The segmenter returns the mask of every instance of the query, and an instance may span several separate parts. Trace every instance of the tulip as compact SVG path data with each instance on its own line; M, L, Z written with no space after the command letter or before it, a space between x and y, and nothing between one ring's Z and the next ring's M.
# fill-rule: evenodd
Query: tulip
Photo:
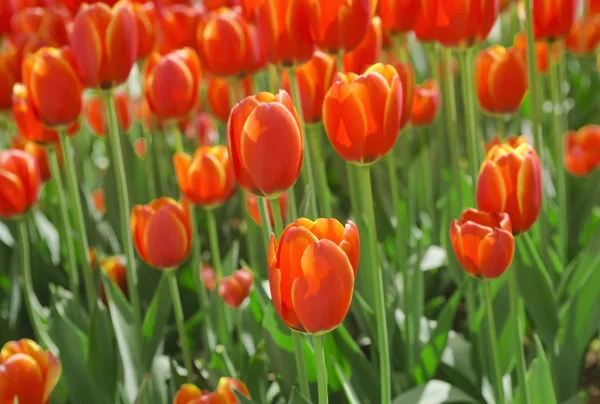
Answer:
M157 10L159 26L159 50L161 54L166 54L185 47L196 48L197 44L196 37L196 33L201 15L201 9L187 5L174 4L176 5L165 6Z
M151 55L145 67L145 78L146 98L153 113L164 119L177 119L188 115L197 103L200 89L200 82L201 78L200 63L195 52L189 48L184 48L161 57L158 53Z
M380 58L382 47L382 31L381 20L378 16L371 19L367 33L357 47L343 56L343 68L346 73L350 72L359 74L365 71L368 67L377 62Z
M93 191L92 192L92 199L94 206L95 210L101 215L105 213L106 209L105 200L105 194L103 188L99 188Z
M494 45L489 48L479 52L475 60L475 68L476 94L481 107L485 112L496 114L509 114L517 112L526 94L528 85L527 80L527 66L521 54L514 48L505 48L498 45Z
M254 277L252 273L249 269L244 268L235 271L232 275L224 278L220 281L218 292L225 303L230 307L235 309L240 307L244 300L249 296L252 285L254 281Z
M36 342L28 339L7 342L0 352L0 402L5 403L19 402L25 404L45 404L49 403L50 396L57 384L61 374L62 369L60 361L52 352L43 350Z
M511 136L506 137L505 142L510 145L514 148L518 147L522 143L526 143L528 142L525 137L521 136L509 135ZM502 141L498 135L494 135L491 140L485 143L484 147L486 154L495 146L502 144Z
M104 275L112 282L126 295L127 291L126 270L124 257L118 256L114 256L104 260L100 263L100 267ZM100 295L102 302L108 306L105 288L103 283L100 283Z
M338 72L338 79L327 92L323 107L323 120L327 135L333 146L343 159L358 164L370 164L382 157L390 150L394 144L401 126L401 114L403 103L401 82L395 69L389 65L376 64L362 75L351 74L345 75Z
M548 73L550 62L550 53L554 63L558 62L559 56L559 47L557 43L550 44L540 41L535 42L536 64L536 68L539 73ZM524 60L527 61L527 50L526 37L524 32L521 32L515 36L513 46L519 52Z
M125 82L133 66L138 58L138 35L136 18L131 5L127 2L119 2L111 9L107 4L99 3L82 5L74 21L71 43L79 73L85 87L94 88L110 89Z
M246 192L246 205L248 212L250 216L258 226L261 226L261 220L259 206L260 202L256 196ZM287 217L288 203L289 203L287 194L282 194L276 203L279 207L280 213L284 221L285 221ZM271 227L275 226L274 225L274 220L272 208L272 203L269 199L267 201L269 220Z
M265 50L261 43L261 40L258 29L255 25L248 25L246 43L247 45L246 54L241 73L239 74L248 76L253 74L264 68L267 62Z
M176 176L181 191L190 203L207 208L213 208L227 201L231 196L235 188L235 179L228 152L226 147L221 145L214 146L203 146L197 149L193 156L180 152L176 153L173 158Z
M189 121L185 129L185 134L187 138L196 140L198 146L209 146L217 144L219 140L219 134L215 126L214 120L210 114L206 112L199 112Z
M155 48L157 41L156 34L155 7L153 3L148 3L140 4L134 3L132 6L135 18L138 36L138 43L137 58L138 60L145 59Z
M174 397L173 404L195 404L202 401L198 400L205 394L196 386L192 384L188 383L181 386Z
M578 55L593 55L600 42L600 15L593 16L587 16L575 22L565 43L567 50L573 54Z
M239 380L225 377L222 377L219 381L217 388L214 392L204 391L204 392L194 385L192 384L185 384L180 387L174 399L173 404L239 404L239 401L234 393L233 394L232 388L245 397L249 399L251 398L250 394L245 384Z
M21 75L20 64L16 48L11 45L7 45L3 44L3 48L0 51L0 111L9 110L12 106L12 95L13 87L19 80Z
M360 250L360 245L358 229L350 220L345 227L337 220L320 218L313 222L307 219L299 219L286 227L278 241L271 235L268 257L270 289L275 309L287 326L297 331L315 334L319 334L333 330L342 322L348 311L352 298Z
M40 169L41 181L45 182L51 179L51 174L49 166L48 156L46 148L34 142L25 139L19 136L12 138L11 144L11 148L15 149L22 150L34 157ZM62 166L63 160L63 156L62 149L58 143L56 149L59 166Z
M104 137L107 135L108 122L106 116L106 107L104 97L100 95L96 95L86 99L84 107L84 114L90 127L97 136ZM130 132L133 122L133 116L131 104L129 97L126 91L114 91L112 96L119 124L124 133Z
M436 81L431 79L418 86L417 85L413 94L411 110L411 122L413 126L427 126L432 124L437 117L440 107L440 93L438 85Z
M317 46L330 53L335 54L341 51L350 51L357 47L367 33L369 22L372 16L372 11L373 5L371 0L308 0L308 22L311 34Z
M41 184L41 177L39 167L35 158L24 151L18 150L2 150L0 153L0 217L9 219L16 216L20 216L27 212L38 200Z
M69 17L67 13L63 12L57 8L51 7L34 7L25 9L13 16L11 23L11 38L19 50L19 54L20 58L27 54L34 53L43 47L55 47L59 48L67 45L69 38L67 27Z
M460 216L458 220L453 220L450 227L450 238L454 252L459 263L466 272L475 277L489 279L497 278L503 274L509 266L513 258L515 245L510 218L507 213L492 213L480 211L473 209L466 209Z
M414 29L419 14L421 9L421 0L404 0L400 1L396 0L379 0L379 5L377 11L377 13L381 18L384 30L389 31L395 34L405 34Z
M587 5L586 3L588 14L591 15L600 15L600 1L598 0L587 0Z
M236 396L233 391L234 388L238 393L247 398L251 400L251 396L245 384L240 380L227 377L221 377L215 391L218 394L223 396L228 404L238 404L239 402Z
M542 200L542 172L540 160L534 148L523 140L513 138L507 142L494 147L488 152L485 160L481 167L476 190L477 207L482 211L500 213L507 213L510 217L514 234L523 233L530 229L537 219L541 208Z
M532 5L533 29L535 40L542 40L553 41L566 38L569 34L574 22L577 11L578 0L533 0Z
M176 267L183 263L189 254L191 243L191 221L188 203L184 200L179 202L166 197L152 200L148 205L136 205L133 209L131 216L131 230L134 244L139 255L147 264L158 269L168 269Z
M418 14L416 20L414 28L415 37L422 43L432 43L436 40L437 34L436 29L432 20L421 10Z
M211 112L216 118L223 122L227 122L232 108L230 101L231 92L230 89L230 82L226 79L214 76L208 79L206 90L208 104L209 104ZM246 77L241 80L240 85L244 97L250 96L253 92L253 85L250 77Z
M298 115L287 92L281 90L277 95L265 92L261 92L255 96L247 97L233 108L229 119L227 133L227 141L229 153L237 180L241 187L247 191L256 195L271 198L276 198L293 186L298 177L302 163L304 148L303 135Z
M568 131L565 135L566 139L565 164L566 170L573 175L582 176L592 173L600 164L600 126L596 125L587 125L576 131Z
M400 125L400 129L403 129L409 121L411 117L411 110L415 84L415 76L413 66L409 63L393 63L392 65L395 69L402 85L402 104ZM383 69L382 64L376 64L367 72L376 71L385 75L386 71L388 75L392 74L391 69Z
M217 281L215 272L213 268L206 266L205 266L200 269L200 278L204 286L208 291L212 291L215 289Z

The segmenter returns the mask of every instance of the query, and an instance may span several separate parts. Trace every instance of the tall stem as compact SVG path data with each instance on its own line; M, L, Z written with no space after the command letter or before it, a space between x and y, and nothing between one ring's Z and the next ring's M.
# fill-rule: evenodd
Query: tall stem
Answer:
M216 220L213 210L207 208L206 212L208 233L213 267L215 271L216 279L220 281L224 275L220 253ZM230 316L225 306L226 305L221 299L218 303L219 317L220 317L217 326L217 330L219 337L219 342L226 345L230 339L229 325L231 322Z
M259 211L261 222L261 230L265 244L265 248L268 250L269 245L270 241L271 225L268 211L268 207L269 201L265 198L257 198L257 202L259 205ZM279 205L275 206L272 206L272 209L279 209Z
M155 144L150 131L146 131L144 126L142 124L142 135L146 142L146 152L144 158L145 160L148 179L149 195L150 199L154 199L158 196L157 191L155 168L155 153L154 155Z
M421 128L417 134L420 139L421 149L421 169L422 169L425 192L426 205L431 222L431 229L437 229L436 223L437 219L436 217L435 198L433 188L431 170L431 161L428 144L426 139L427 133L425 129Z
M476 111L473 97L471 97L471 92L473 91L472 82L474 78L472 65L471 50L459 51L459 56L462 76L461 77L463 104L464 103L466 126L468 151L469 167L473 183L476 184L478 173L478 147L476 121L475 115Z
M517 371L518 384L523 394L522 396L524 404L531 404L531 399L526 376L526 362L523 347L523 343L522 338L523 334L519 320L520 309L519 304L519 294L516 268L509 268L508 272L510 312L514 314L515 318L514 333L514 345L517 349L516 357L517 363L516 365Z
M315 352L316 368L318 388L318 404L328 404L328 390L327 371L325 357L324 342L323 340L324 336L320 335L314 335L313 338L313 343Z
M184 152L183 139L181 132L176 122L173 126L173 130L172 131L174 138L175 151L178 152Z
M117 187L117 194L119 205L119 213L122 237L126 259L127 281L129 297L133 306L136 329L141 330L141 307L138 289L137 266L129 222L129 218L131 206L130 202L123 156L121 146L121 142L116 112L111 92L107 91L105 94L105 102L107 106L107 113L109 124L109 139L111 147Z
M187 372L187 382L193 382L193 365L191 352L188 344L186 335L184 315L182 307L175 269L166 269L166 275L168 278L173 305L177 329L178 330L180 345L182 352L184 362Z
M503 386L502 381L502 375L499 352L497 342L497 337L492 300L492 294L490 281L484 281L484 285L483 292L485 301L487 325L488 327L489 341L492 357L492 368L493 374L490 381L493 385L496 399L496 403L505 403Z
M505 139L506 135L506 125L505 116L500 114L497 118L497 124L498 122L497 129L497 133L499 137L499 140L502 141Z
M331 198L327 180L327 176L323 154L322 129L323 128L322 124L314 124L307 127L307 138L308 144L312 158L314 158L314 171L316 179L316 184L319 196L319 211L322 217L330 218L332 215L331 202Z

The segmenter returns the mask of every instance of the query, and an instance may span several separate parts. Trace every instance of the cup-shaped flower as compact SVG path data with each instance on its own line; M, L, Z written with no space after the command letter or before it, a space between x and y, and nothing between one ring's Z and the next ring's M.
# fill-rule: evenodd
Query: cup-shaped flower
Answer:
M539 73L547 73L550 65L550 58L552 58L552 62L554 63L558 62L559 54L559 44L555 43L549 44L544 41L536 41L535 45L536 63L536 68ZM526 37L524 32L521 32L515 36L513 47L522 55L523 60L527 61L527 46Z
M569 131L565 134L566 140L566 146L564 163L567 171L573 175L580 176L584 176L593 172L600 164L600 125L587 125L576 131Z
M497 114L511 114L517 112L524 98L528 88L526 63L520 52L513 48L505 48L498 45L494 45L479 52L475 60L475 69L476 93L481 108L488 113Z
M152 201L147 205L136 205L133 209L131 216L131 230L134 243L140 257L149 265L158 269L172 269L183 263L189 254L191 243L191 220L188 202L184 199L179 203L171 198L163 197Z
M39 166L35 158L23 150L0 150L0 217L5 218L11 218L19 216L25 213L37 202L41 186L41 178Z
M19 80L21 76L20 60L19 60L16 48L8 43L8 40L5 40L7 44L3 43L3 49L0 50L0 111L9 110L12 106L12 95L13 87Z
M575 55L593 55L595 51L600 43L600 15L588 15L576 21L571 30L565 44L566 47L569 52Z
M14 136L11 141L11 148L14 149L22 150L34 157L39 167L41 179L44 182L49 181L51 177L50 167L46 148L34 142L25 139L19 136ZM63 156L62 149L59 144L56 144L57 156L59 167L62 167L63 161Z
M238 183L243 189L256 195L276 198L293 186L298 177L302 163L304 148L303 134L298 115L287 92L281 89L277 95L265 92L246 98L234 107L229 118L227 133L227 141L230 157Z
M437 117L440 107L441 100L439 87L436 81L431 79L428 79L421 84L416 86L413 95L411 109L411 124L418 127L431 125Z
M543 40L552 41L564 39L568 36L576 17L579 1L575 0L532 0L532 11L534 36L536 40Z
M104 137L108 134L108 120L106 116L107 110L103 95L94 95L85 100L84 105L84 115L88 124L92 130L97 136ZM124 133L128 133L132 126L133 122L133 114L131 102L128 93L122 90L113 91L112 97L115 107L118 122L120 127Z
M127 295L127 284L125 260L123 256L112 256L101 261L100 266L102 273L121 290L123 294ZM100 297L103 303L107 306L107 298L104 283L100 283Z
M416 22L421 9L421 0L404 0L400 1L396 0L379 0L378 3L377 13L381 18L384 30L388 31L394 34L405 34L414 29Z
M71 42L77 67L83 83L86 88L95 88L110 89L125 82L133 66L138 58L138 35L136 17L130 2L121 1L112 8L103 3L83 4L74 20Z
M274 225L274 218L272 209L274 204L277 206L284 221L284 223L287 217L288 203L289 203L287 193L283 193L276 201L267 200L268 213L269 217L269 221L272 228ZM254 195L249 193L245 193L246 197L246 205L249 215L258 226L261 226L260 207L261 201Z
M68 45L69 38L68 25L70 17L66 10L58 7L31 7L23 10L13 16L11 23L11 37L18 49L21 58L25 55L35 52L43 47L60 47Z
M315 222L302 218L286 227L278 242L272 234L269 248L268 259L270 291L275 309L287 326L297 331L313 334L319 334L333 330L342 322L348 311L352 298L360 250L359 234L356 225L349 220L345 227L338 220L319 218Z
M200 63L196 53L190 48L184 48L162 56L157 53L152 54L148 59L145 69L145 83L146 97L152 112L162 119L176 119L189 115L198 100L201 76Z
M513 138L507 142L495 146L487 153L486 158L481 167L476 189L476 198L478 208L483 211L499 213L504 212L510 216L514 234L520 234L530 229L537 219L541 208L542 200L542 172L540 160L536 152L530 144L519 139Z
M146 3L133 3L132 6L136 22L138 37L137 59L140 60L145 58L153 51L157 44L156 27L156 13L154 3L150 2Z
M215 272L213 268L208 266L203 266L200 270L200 278L205 288L210 291L214 290L217 284L217 281Z
M338 73L338 80L334 83L326 94L323 106L323 121L327 135L333 146L343 159L358 164L370 164L382 157L391 149L395 142L401 125L401 113L403 104L402 91L402 84L395 69L390 65L377 64L361 75L351 74L346 75Z
M188 4L174 4L163 6L156 10L159 27L159 50L162 55L186 47L196 48L197 43L196 38L197 29L202 13L201 7L192 7Z
M473 209L466 209L457 220L453 220L450 226L450 237L454 252L459 263L466 272L475 277L489 279L497 278L503 274L509 266L513 258L515 245L510 218L507 213L492 213L480 211Z
M343 56L343 68L346 73L353 73L360 74L379 60L381 55L383 35L382 31L381 20L377 15L371 19L367 33L357 47Z
M238 308L249 295L254 281L254 277L251 271L247 268L243 268L235 271L233 274L222 279L219 285L218 291L220 296L227 305L232 308Z
M222 122L227 122L232 108L230 100L230 82L224 78L213 76L208 78L206 92L207 100L212 114ZM252 89L253 87L252 82L250 77L245 77L239 82L245 98L249 96L253 93Z

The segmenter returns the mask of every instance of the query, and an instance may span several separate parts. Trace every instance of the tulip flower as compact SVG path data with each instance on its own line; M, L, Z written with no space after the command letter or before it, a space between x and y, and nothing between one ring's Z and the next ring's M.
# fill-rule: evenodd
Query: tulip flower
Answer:
M159 25L159 50L161 54L166 54L185 47L189 47L195 49L197 45L196 37L196 33L202 12L201 8L180 4L174 4L161 7L156 12Z
M357 47L367 33L369 22L372 16L373 1L369 0L308 0L308 22L311 34L317 46L333 55L341 51L350 51Z
M415 37L422 43L432 43L436 41L437 35L436 29L432 20L421 10L418 14L416 20L414 28Z
M14 149L22 150L34 157L40 169L41 180L44 182L51 180L51 174L49 166L48 156L46 148L34 142L25 139L19 136L17 136L12 138L11 143L11 148ZM56 147L58 161L60 166L62 166L63 160L63 156L62 149L58 143Z
M600 15L593 16L587 16L577 20L573 26L565 43L567 50L571 53L577 55L593 55L595 51L600 43Z
M207 100L212 114L218 119L223 122L227 122L232 108L230 101L230 97L231 93L230 88L230 82L226 79L214 76L213 76L208 79L206 90ZM253 85L250 77L245 77L240 81L240 85L244 98L253 94Z
M377 62L380 58L382 47L382 32L381 19L377 16L371 19L367 33L357 47L343 56L343 68L346 73L350 72L360 74L365 71L368 67Z
M99 188L93 191L92 192L92 199L94 206L95 210L101 215L105 213L106 209L105 200L105 194L103 188Z
M418 17L421 9L421 0L405 0L401 1L395 0L379 0L377 13L381 18L384 30L392 32L394 34L405 34L414 29Z
M535 39L540 40L553 41L563 39L567 37L573 25L576 16L578 5L578 0L532 0L533 31Z
M559 56L559 47L557 43L549 44L542 41L536 41L535 45L536 61L536 68L539 73L548 73L550 62L550 55L554 63L558 62ZM513 47L522 55L523 60L527 61L527 46L525 32L521 32L515 36Z
M127 2L119 2L112 9L105 3L83 4L80 9L74 21L71 42L78 71L86 88L93 88L110 89L125 82L129 76L130 71L138 58L138 35L136 17L131 5Z
M600 1L598 0L587 0L586 3L588 14L591 15L595 16L596 15L600 15Z
M527 139L523 136L510 135L506 138L504 142L510 145L514 148L518 147L522 143L528 143ZM500 145L503 143L498 135L494 135L489 141L485 143L484 147L486 154L495 146Z
M194 385L192 384L185 384L180 387L174 399L173 404L199 404L203 403L208 404L238 404L239 401L231 389L234 389L245 397L250 399L251 397L249 392L245 384L239 380L225 377L222 377L219 381L217 388L214 392L204 391L204 392Z
M201 78L200 63L195 52L189 48L184 48L161 57L158 53L151 55L148 60L145 69L145 86L148 103L153 113L164 119L172 119L181 118L188 115L197 103L199 95Z
M67 13L55 7L34 7L25 9L13 16L11 23L11 38L19 50L19 57L35 52L43 47L55 47L59 48L68 45L69 35L67 27L69 17Z
M287 92L281 90L277 95L265 92L261 92L255 96L247 97L233 108L229 119L227 133L227 143L236 178L242 188L256 195L271 198L276 198L293 186L298 177L302 163L304 148L303 134L298 115Z
M213 291L215 288L217 283L216 274L213 268L207 266L203 266L200 270L200 278L205 288L209 291Z
M45 351L34 341L27 339L7 342L0 352L0 402L5 403L19 402L25 404L45 404L49 403L51 393L57 385L62 369L60 360L50 351Z
M262 39L260 38L258 28L254 25L248 24L248 28L246 42L247 46L246 55L240 75L248 76L253 74L264 68L267 62L265 50L261 43Z
M19 81L21 74L20 63L16 48L7 42L0 51L0 111L9 110L12 106L12 96L13 86Z
M600 126L596 125L587 125L576 131L569 131L565 134L566 140L565 162L564 162L566 170L573 175L584 176L593 172L600 164Z
M18 150L0 150L0 217L5 218L10 218L23 215L37 202L41 186L41 177L39 167L35 158L24 151Z
M342 322L348 311L352 298L360 250L360 245L358 229L350 220L345 227L335 219L318 219L314 222L303 218L287 226L278 241L275 236L271 235L268 257L270 289L275 309L287 326L297 331L313 334L319 334L333 330Z
M489 279L497 278L503 274L510 265L514 254L515 244L510 217L505 213L492 213L480 211L473 209L466 209L460 216L458 220L453 220L450 227L450 238L454 252L459 263L466 272L475 277Z
M190 203L207 208L213 208L227 201L231 196L235 188L235 179L228 152L226 147L221 145L214 146L203 146L197 149L193 157L180 151L174 155L173 160L178 183L182 193Z
M403 105L402 90L402 84L395 69L389 65L376 64L362 75L351 74L345 75L338 72L338 80L334 83L326 94L323 106L323 120L327 135L333 146L343 159L358 164L370 164L382 157L390 150L394 144L401 126L401 113Z
M154 2L141 4L133 3L132 6L135 18L138 36L138 42L137 59L140 60L145 59L154 49L157 43L156 30L156 19Z
M244 268L235 271L232 275L224 278L220 282L218 291L220 296L228 306L235 309L240 307L244 300L249 296L254 279L252 272L248 268Z
M411 110L415 84L415 80L414 69L410 63L392 63L391 66L393 66L397 73L402 86L402 105L401 112L400 129L403 129L409 121L411 117ZM391 69L387 68L384 69L381 64L375 64L372 68L368 69L365 73L374 71L382 73L384 76L389 75L387 76L393 75Z
M100 262L100 267L104 275L112 282L126 295L127 291L126 270L124 257L118 256L112 256ZM100 283L100 295L102 302L108 306L105 288L103 283Z
M104 97L100 95L96 95L86 99L84 107L84 114L89 126L97 136L104 137L108 134L108 120L106 117L106 107ZM133 114L130 99L126 91L120 90L113 92L112 96L119 124L124 133L130 132L133 122Z
M226 377L221 377L215 391L218 394L223 396L228 404L238 404L239 401L233 391L234 389L243 396L249 399L252 398L245 384L241 381L237 379Z
M192 384L188 383L181 386L174 397L173 404L193 404L198 402L201 397L209 393L204 393L196 386Z
M187 138L195 140L198 146L209 146L217 144L219 140L219 135L212 117L208 112L198 112L188 123L185 129L185 134Z
M427 126L433 123L437 117L440 107L440 94L439 87L436 81L430 79L415 87L413 94L411 110L411 122L413 126Z
M481 167L476 189L477 206L482 211L499 213L506 212L510 217L514 234L523 233L530 229L537 219L541 208L542 200L542 172L541 165L538 155L531 145L521 139L512 138L508 142L495 146L488 152L485 160Z
M261 203L256 196L246 192L246 205L249 215L258 226L261 226L260 208L259 203ZM287 217L288 203L288 194L282 194L279 198L277 202L272 202L277 205L280 211L282 217L285 222ZM274 222L273 211L272 212L273 205L271 200L267 200L268 212L269 217L269 221L272 227L274 226Z
M188 203L184 199L179 203L171 198L163 197L152 201L147 205L136 205L133 209L131 216L131 230L134 244L141 258L149 265L158 269L171 269L178 266L184 262L189 253L191 245L191 221Z
M493 114L509 114L517 112L524 98L528 88L527 77L527 66L521 54L514 48L505 48L498 45L494 45L489 48L479 52L475 60L476 95L483 111Z

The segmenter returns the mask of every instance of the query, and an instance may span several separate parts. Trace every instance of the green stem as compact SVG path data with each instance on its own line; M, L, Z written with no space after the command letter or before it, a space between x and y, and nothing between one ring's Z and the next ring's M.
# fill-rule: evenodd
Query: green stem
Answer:
M476 121L475 115L476 113L476 107L471 96L473 89L472 84L473 76L471 49L459 51L459 57L462 75L461 78L463 103L464 103L467 138L469 165L473 186L476 183L478 175L478 147Z
M375 311L377 327L378 346L380 355L381 404L389 404L391 401L391 373L390 358L384 296L384 289L381 269L378 262L377 255L377 235L372 193L370 170L370 166L356 166L357 180L359 187L362 204L363 213L366 217L366 222L361 231L365 236L368 253L369 263L368 268L372 272L375 303Z
M501 115L497 116L497 124L498 122L497 132L500 142L504 140L506 136L506 123L504 115Z
M283 219L282 219L280 207L278 199L272 199L271 202L274 221L275 232L278 238L279 237L280 237L284 229ZM264 204L265 206L266 204L266 198Z
M416 133L410 129L406 134L406 143L405 150L408 154L404 157L406 161L407 183L408 219L405 236L409 246L409 252L416 248L418 257L418 243L414 236L413 229L417 227L418 217L417 182L417 168L410 164L411 160L410 152L408 146L412 144L412 139ZM409 343L408 347L407 360L410 369L415 369L418 353L417 342L418 338L420 317L417 310L409 309L410 315L407 315L406 320L410 331L407 336ZM405 286L410 292L410 305L417 304L418 292L414 287L417 281L418 258L410 271L408 280ZM409 267L409 263L405 261L404 265Z
M181 132L176 122L173 126L172 134L173 132L175 151L178 152L184 152L183 139Z
M429 216L431 221L431 229L437 229L436 223L437 219L436 217L435 198L433 188L431 169L431 161L428 144L426 139L427 131L422 128L417 132L420 139L421 149L421 158L422 156L421 165L425 192L424 193L426 201L425 203L427 207Z
M523 348L523 342L522 340L523 332L520 325L519 318L520 313L518 284L516 268L509 268L508 273L510 307L510 311L515 316L514 337L514 345L517 349L516 357L517 363L516 365L517 371L518 384L523 394L522 399L524 404L531 404L531 399L529 389L526 377L526 361Z
M168 278L173 305L176 324L179 336L180 346L182 353L185 366L188 374L187 379L188 382L193 382L193 365L191 352L188 344L186 335L184 315L182 307L175 269L167 269L165 274Z
M322 137L322 124L314 124L308 126L306 135L310 153L314 159L314 165L316 181L316 184L319 195L318 201L319 201L320 214L325 217L328 218L332 217L331 198L327 180L327 175L322 150L323 146Z
M298 380L300 385L300 391L307 399L311 399L308 377L302 345L303 335L293 330L291 330L294 348L296 367L297 372L298 376Z
M289 211L289 220L290 222L295 221L298 217L298 212L296 200L294 187L290 187L288 191Z
M169 170L167 162L171 160L170 154L167 147L165 135L158 130L153 130L153 140L156 145L155 152L156 160L158 161L157 168L159 173L160 195L171 195L170 186L168 180L168 174Z
M216 279L220 281L224 275L219 246L218 233L214 211L211 209L206 209L207 225L213 267L215 271ZM231 319L224 302L220 299L218 303L219 317L220 317L217 326L217 330L219 338L219 343L227 345L230 340L230 329ZM230 274L228 270L228 275Z
M494 389L496 399L496 403L505 403L503 386L502 381L502 375L499 352L497 342L497 337L492 300L492 294L490 281L484 281L484 291L483 291L487 315L486 315L489 337L489 341L492 358L492 368L493 374L490 381Z
M268 81L269 81L270 91L274 94L280 86L279 85L279 79L278 75L277 66L274 64L269 63L267 67ZM258 91L258 88L254 90Z
M147 173L148 179L148 183L149 195L150 199L154 199L158 196L157 191L156 185L155 162L154 150L155 146L154 143L154 139L152 139L151 132L146 131L142 124L142 135L146 142L146 152L144 157L145 159Z
M121 141L115 107L110 90L105 93L105 102L107 106L107 112L109 124L109 139L111 147L117 187L117 194L119 205L119 215L123 242L126 259L126 274L129 298L133 306L134 314L134 318L136 329L141 330L141 307L138 289L137 267L132 237L130 227L129 218L131 207L128 188L126 180L126 174L121 146Z
M336 64L337 72L341 72L342 73L344 72L343 63L343 50L340 50L340 51L336 53Z
M257 202L259 205L259 210L261 222L261 230L267 251L270 242L271 226L270 220L268 212L268 205L269 201L265 198L261 198L257 197ZM279 209L279 206L272 206L272 209Z
M360 218L359 214L361 210L360 207L360 199L358 193L358 188L355 171L351 163L346 163L346 169L348 184L349 191L351 203L351 214L353 219L358 222ZM393 150L388 154L388 155L392 154ZM394 166L395 168L395 163L392 163ZM386 157L386 161L387 159L390 157ZM400 220L399 218L396 220Z
M315 354L316 366L317 379L318 387L318 404L328 404L328 390L327 371L325 357L324 340L324 336L320 335L314 335L313 338L313 342Z
M87 298L88 308L91 314L94 307L97 295L93 279L89 253L89 244L85 224L75 168L73 163L73 159L70 155L70 142L67 137L65 129L61 129L59 133L61 145L65 154L64 162L66 170L68 187L69 187L71 200L75 209L75 225L79 234L80 242L80 257L83 263L83 279Z

